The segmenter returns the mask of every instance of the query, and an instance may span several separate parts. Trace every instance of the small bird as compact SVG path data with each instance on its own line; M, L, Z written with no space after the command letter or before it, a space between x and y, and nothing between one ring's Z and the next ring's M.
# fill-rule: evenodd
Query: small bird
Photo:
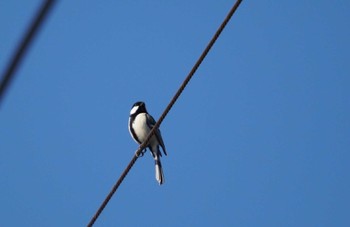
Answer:
M135 103L132 107L130 112L128 128L131 135L134 140L139 144L143 143L146 139L149 133L153 127L156 123L153 117L147 112L146 107L144 102L138 102ZM159 129L157 129L154 134L151 138L149 142L148 146L155 161L155 175L156 179L160 185L164 183L164 176L160 159L162 155L160 151L159 146L161 146L164 154L167 155L165 146Z

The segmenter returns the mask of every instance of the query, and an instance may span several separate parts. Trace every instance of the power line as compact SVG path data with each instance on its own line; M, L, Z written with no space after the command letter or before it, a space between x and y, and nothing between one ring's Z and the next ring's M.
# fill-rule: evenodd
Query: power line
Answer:
M5 70L2 76L2 80L0 86L0 105L5 93L14 77L16 71L24 55L31 43L33 39L47 15L55 0L48 0L45 2L43 2L34 19L31 24L28 28L26 33L22 40L8 65Z
M242 0L238 0L231 9L226 17L214 35L201 55L193 67L168 105L157 122L156 123L148 135L146 139L139 147L136 151L132 159L126 168L123 172L118 180L97 211L90 221L87 226L90 227L93 225L101 213L126 176L137 160L143 150L146 148L149 141L152 136L159 127L162 122L183 91L194 74L216 41L236 10L239 6Z

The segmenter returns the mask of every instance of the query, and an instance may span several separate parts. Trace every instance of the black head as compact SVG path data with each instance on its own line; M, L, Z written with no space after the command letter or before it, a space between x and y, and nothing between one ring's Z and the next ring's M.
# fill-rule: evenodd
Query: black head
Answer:
M135 115L141 113L147 113L146 107L144 102L139 101L135 103L132 107L131 112L130 110L130 115Z

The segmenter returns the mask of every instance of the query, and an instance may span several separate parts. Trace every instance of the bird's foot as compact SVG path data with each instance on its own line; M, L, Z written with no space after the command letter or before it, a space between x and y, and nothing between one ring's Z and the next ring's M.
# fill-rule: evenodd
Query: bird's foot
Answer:
M143 150L138 154L136 152L136 155L139 159L139 157L143 157L146 152L146 148Z

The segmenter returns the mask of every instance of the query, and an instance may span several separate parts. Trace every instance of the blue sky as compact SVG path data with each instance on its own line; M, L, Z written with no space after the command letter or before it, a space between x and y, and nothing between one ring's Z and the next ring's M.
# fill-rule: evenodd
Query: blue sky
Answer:
M154 177L154 165L151 155L147 154L137 162L98 220L95 226L349 226L350 182L349 152L350 142L350 77L350 1L341 0L331 3L327 1L244 1L182 95L160 127L168 153L162 160L165 173L165 184L159 187ZM58 1L25 58L1 106L0 125L1 218L3 226L82 226L86 225L132 157L137 146L131 138L127 128L129 110L135 101L144 100L155 119L159 117L232 5L234 1L102 1ZM2 71L41 1L5 1L0 2L0 70Z

